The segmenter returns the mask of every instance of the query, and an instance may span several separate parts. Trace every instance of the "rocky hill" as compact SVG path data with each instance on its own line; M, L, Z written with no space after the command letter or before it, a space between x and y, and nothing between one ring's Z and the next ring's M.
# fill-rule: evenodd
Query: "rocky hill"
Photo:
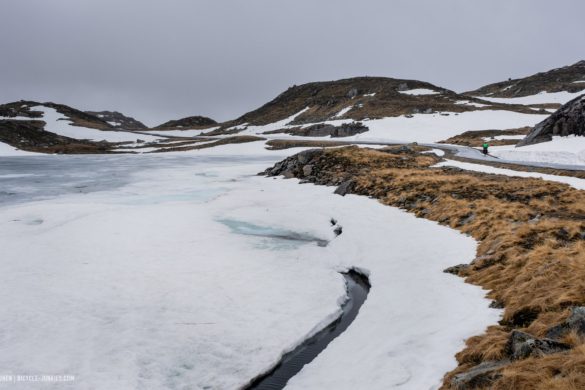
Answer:
M64 117L70 125L88 129L103 130L114 130L113 126L101 119L91 114L73 108L66 105L49 102L43 103L32 101L19 101L0 105L0 141L19 149L23 150L46 153L107 153L111 151L112 144L105 142L98 142L89 140L72 138L54 133L46 130L46 121L41 110L47 108L54 109ZM84 133L82 128L80 133Z
M335 81L310 83L291 87L263 106L236 119L222 124L222 129L226 130L233 126L254 125L265 125L291 118L290 125L302 125L310 123L318 123L335 119L352 119L356 121L422 113L449 112L457 113L480 110L499 109L533 114L534 110L518 105L509 105L494 103L471 97L458 94L450 90L422 81L375 77L360 77Z
M103 130L109 130L114 129L112 125L94 115L78 110L66 105L49 102L43 103L32 101L19 101L0 105L0 117L10 118L13 117L18 117L22 118L27 117L32 119L30 120L42 119L42 112L34 110L34 107L42 106L55 109L58 112L69 119L73 123L71 125L89 128Z
M118 129L135 130L143 130L148 128L141 122L133 118L116 111L86 111L86 113L94 116L106 122L114 128Z
M585 136L585 95L582 95L565 104L548 118L535 126L533 130L521 141L516 145L519 147L548 141L552 140L552 136L566 136L570 135Z
M172 120L164 123L158 126L154 127L154 129L159 130L177 130L194 129L207 128L216 125L217 123L216 121L210 118L202 116L192 116L184 118L177 120Z
M560 92L564 91L574 93L585 90L585 61L580 61L572 65L559 68L518 79L512 79L484 86L476 90L464 93L470 96L484 96L504 98L511 98L535 95L541 92Z
M44 130L44 122L40 120L23 121L11 120L0 120L0 142L5 143L21 150L51 154L56 153L62 154L107 153L111 152L111 146L106 142L94 142L86 140L79 140L55 134Z

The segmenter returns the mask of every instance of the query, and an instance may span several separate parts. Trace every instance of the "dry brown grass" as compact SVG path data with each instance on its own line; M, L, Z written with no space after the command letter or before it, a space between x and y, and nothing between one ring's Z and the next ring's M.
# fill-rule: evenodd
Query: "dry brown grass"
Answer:
M476 258L465 272L466 280L489 290L488 296L505 309L501 323L488 329L484 334L470 338L465 349L457 355L460 366L445 377L444 389L450 388L450 380L454 374L465 371L483 361L502 359L505 354L505 346L512 329L520 329L541 338L550 327L561 323L568 315L568 307L585 304L585 191L579 191L564 184L529 178L520 178L470 172L444 168L429 168L439 159L432 155L388 153L384 151L348 147L325 150L313 169L318 171L316 182L324 184L337 184L350 178L356 183L352 192L378 198L383 203L405 209L417 215L449 226L472 236L479 241ZM573 334L564 339L574 348L568 352L514 362L502 370L502 374L490 389L585 389L585 346L583 338Z

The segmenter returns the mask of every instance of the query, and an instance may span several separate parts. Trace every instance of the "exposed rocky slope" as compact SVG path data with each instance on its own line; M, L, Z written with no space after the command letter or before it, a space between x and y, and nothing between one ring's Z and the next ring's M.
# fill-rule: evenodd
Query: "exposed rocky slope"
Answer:
M114 145L107 142L96 142L88 140L80 140L52 133L45 130L45 122L41 111L35 110L35 107L40 106L54 109L71 121L71 125L100 130L113 130L112 126L105 121L93 115L65 105L50 102L42 103L31 101L19 101L0 105L0 121L0 141L19 149L29 151L45 153L108 153L112 151ZM22 118L31 118L28 121ZM14 120L9 118L20 118Z
M347 137L366 132L370 129L361 122L352 122L336 126L329 124L317 124L305 127L297 127L288 129L271 131L266 132L263 134L273 134L284 133L297 136L312 137L319 137L330 136L333 138Z
M94 116L106 122L114 128L118 129L135 130L143 130L148 128L141 122L133 118L116 111L86 111L86 113Z
M516 79L512 79L484 86L476 90L464 93L471 96L484 96L506 98L511 98L535 95L541 92L559 92L564 91L573 93L585 90L585 61L580 61L575 64L532 75L524 78Z
M106 142L95 142L84 140L79 140L58 135L44 130L45 121L39 120L23 121L19 120L0 120L0 142L5 143L21 150L44 153L62 153L73 154L96 153L107 153L111 151L111 145Z
M154 129L161 130L179 130L192 129L207 128L216 125L217 123L216 121L210 118L202 116L192 116L180 119L168 121L158 126L154 127Z
M500 324L489 328L483 335L470 338L465 349L456 356L460 366L445 377L443 389L538 390L583 389L585 384L585 270L583 255L585 251L585 193L563 184L534 179L476 173L453 168L431 168L440 158L421 152L420 146L402 146L376 150L353 147L333 149L312 149L287 158L266 171L267 176L280 175L316 184L337 186L336 193L342 195L350 193L376 198L385 204L397 207L471 235L479 242L476 257L471 263L457 266L447 270L487 289L495 307L505 309Z
M74 126L78 126L102 130L109 130L114 129L112 125L94 115L78 110L66 105L49 102L41 103L33 101L19 101L0 105L0 117L29 117L32 119L38 119L42 118L42 113L30 108L37 106L51 107L70 120Z
M535 126L533 130L521 141L516 145L519 147L548 141L552 140L552 136L566 136L570 135L585 136L585 95L582 95L565 104L548 118Z
M446 112L462 112L479 110L500 109L535 114L534 110L518 105L507 105L488 102L478 99L460 95L452 91L422 81L375 77L359 77L335 81L310 83L291 87L271 101L258 109L248 113L235 120L222 124L222 129L228 129L233 126L256 125L265 125L291 118L290 125L301 125L321 122L334 119L352 119L359 121L367 118L371 119L421 113ZM304 111L293 120L292 116Z

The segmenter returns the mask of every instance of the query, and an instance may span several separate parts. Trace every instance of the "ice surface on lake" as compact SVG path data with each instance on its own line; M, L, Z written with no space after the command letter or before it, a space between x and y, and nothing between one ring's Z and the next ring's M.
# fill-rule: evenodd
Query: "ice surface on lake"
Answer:
M454 354L462 348L464 340L498 320L499 312L488 308L483 291L441 271L448 266L469 261L474 257L475 242L468 237L364 197L333 195L330 187L298 185L298 181L260 177L255 175L292 151L267 152L260 143L227 146L202 152L161 156L56 156L0 159L0 171L2 190L13 192L0 206L0 306L0 374L69 374L77 377L73 384L46 384L46 389L236 389L274 365L280 357L338 316L347 291L339 272L356 266L369 272L373 289L354 323L290 383L291 388L386 389L393 383L408 381L402 388L422 389L437 385L444 373L456 365ZM263 240L288 242L283 235L330 241L326 247L299 240L288 246L262 245ZM329 221L334 216L343 227L343 234L336 238Z

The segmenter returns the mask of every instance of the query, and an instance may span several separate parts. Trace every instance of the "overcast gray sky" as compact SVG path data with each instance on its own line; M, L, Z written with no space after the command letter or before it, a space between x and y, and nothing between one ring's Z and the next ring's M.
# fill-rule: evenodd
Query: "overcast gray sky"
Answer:
M471 89L510 77L518 77L573 63L585 58L585 0L200 0L2 0L0 31L0 102L24 99L60 102L85 110L118 110L152 125L190 115L206 115L218 120L232 119L265 103L293 84L366 75L425 80L458 91Z

